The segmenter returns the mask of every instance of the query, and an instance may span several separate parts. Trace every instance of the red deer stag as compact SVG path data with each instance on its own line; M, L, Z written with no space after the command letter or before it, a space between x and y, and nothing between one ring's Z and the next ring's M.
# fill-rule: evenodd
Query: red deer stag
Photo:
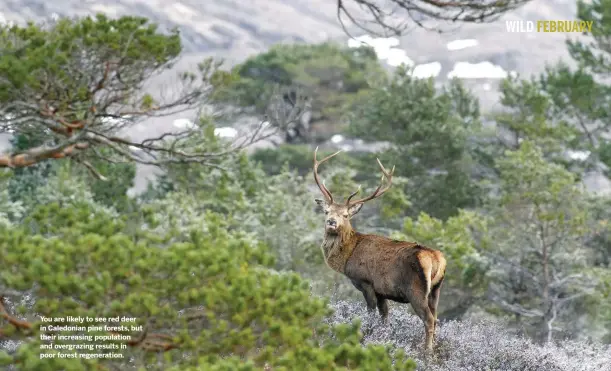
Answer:
M321 246L326 264L332 269L345 275L363 295L370 313L377 308L384 322L388 322L388 299L400 303L411 303L414 310L424 323L426 337L425 350L431 353L437 320L437 306L446 266L446 260L441 252L416 243L396 240L377 235L359 233L352 228L350 221L360 210L364 203L381 196L391 187L394 167L389 173L378 159L377 161L383 173L382 182L370 196L356 200L351 199L359 192L360 188L349 196L345 203L335 203L331 193L319 179L318 170L319 165L341 152L339 151L319 161L317 161L317 147L314 153L314 164L313 171L314 179L325 199L315 199L316 203L323 209L326 216L325 222L324 239ZM385 177L388 183L383 188Z

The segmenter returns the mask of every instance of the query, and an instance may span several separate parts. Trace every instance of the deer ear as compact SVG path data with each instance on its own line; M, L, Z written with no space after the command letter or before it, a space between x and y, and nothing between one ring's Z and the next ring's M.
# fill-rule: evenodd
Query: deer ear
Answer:
M348 211L350 216L351 217L352 217L358 213L361 209L364 204L363 203L359 203L359 204L354 205L350 207Z
M322 199L315 199L315 201L317 205L317 210L320 211L324 210L325 207L328 206L326 201Z

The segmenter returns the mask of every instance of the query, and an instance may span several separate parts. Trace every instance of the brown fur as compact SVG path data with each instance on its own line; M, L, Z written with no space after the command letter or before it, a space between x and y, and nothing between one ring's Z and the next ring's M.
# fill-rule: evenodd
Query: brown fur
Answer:
M445 276L446 260L441 252L413 242L400 241L377 235L359 233L351 227L350 219L359 212L364 202L379 196L387 190L390 185L393 171L387 172L378 160L383 172L389 181L389 185L382 191L378 188L372 196L351 203L350 200L356 193L350 196L345 204L335 203L327 188L320 184L317 173L318 165L334 155L329 156L319 162L315 160L314 177L326 199L316 199L317 204L323 209L326 216L324 237L321 247L326 264L332 269L347 276L357 289L362 292L370 312L377 308L384 321L388 322L388 300L400 303L410 303L418 316L422 319L425 329L425 349L431 353L437 320L437 309L441 287Z

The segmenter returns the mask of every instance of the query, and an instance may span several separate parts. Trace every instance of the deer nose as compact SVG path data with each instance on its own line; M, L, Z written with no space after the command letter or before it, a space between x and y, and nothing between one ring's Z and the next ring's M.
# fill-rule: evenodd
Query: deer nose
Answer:
M333 218L329 218L331 219L327 219L327 224L331 226L336 226L337 223L335 219Z

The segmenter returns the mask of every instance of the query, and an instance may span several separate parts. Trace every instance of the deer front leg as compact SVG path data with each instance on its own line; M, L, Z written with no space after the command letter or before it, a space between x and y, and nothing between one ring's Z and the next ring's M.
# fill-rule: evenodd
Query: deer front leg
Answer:
M365 299L367 306L368 312L371 313L375 311L377 307L377 298L374 290L372 285L361 281L357 281L353 280L352 282L355 287L360 291L361 291Z
M380 315L382 318L382 323L387 324L388 324L388 313L389 315L388 301L385 297L378 295L376 295L377 300L377 304Z

